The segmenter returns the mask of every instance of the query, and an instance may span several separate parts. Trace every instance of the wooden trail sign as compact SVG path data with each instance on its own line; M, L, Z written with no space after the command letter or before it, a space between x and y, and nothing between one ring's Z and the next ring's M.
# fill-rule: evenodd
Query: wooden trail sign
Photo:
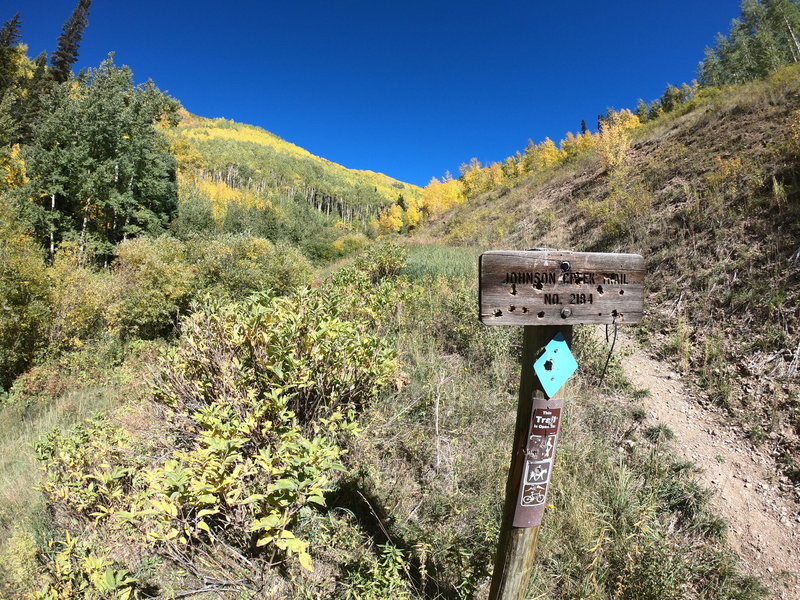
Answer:
M489 251L480 256L479 320L488 325L524 325L524 332L519 399L503 518L489 597L490 600L524 600L535 558L539 528L546 505L547 493L552 474L560 425L563 413L565 386L556 389L564 377L551 386L550 375L536 376L534 364L546 359L544 374L549 366L556 374L559 360L553 353L551 366L548 352L570 353L573 324L618 324L639 322L643 313L644 261L641 256L632 254L584 253L550 250L531 251Z
M645 266L641 255L557 251L489 251L480 256L480 320L487 325L536 325L637 323L642 317Z

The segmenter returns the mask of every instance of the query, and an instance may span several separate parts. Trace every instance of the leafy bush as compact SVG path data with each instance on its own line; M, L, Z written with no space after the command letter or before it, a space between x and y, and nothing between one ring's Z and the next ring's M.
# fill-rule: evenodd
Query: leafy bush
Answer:
M399 274L405 266L407 258L407 251L402 247L392 243L384 243L371 246L368 250L356 259L355 264L356 268L366 272L374 284L383 278Z
M409 600L415 596L410 583L409 561L402 551L388 543L380 546L380 556L376 557L369 555L365 556L359 564L349 570L336 596L344 600L383 600L389 598L400 600Z
M397 365L392 351L358 324L337 318L327 311L321 294L305 292L286 297L258 296L239 304L211 301L184 322L181 344L165 353L152 385L159 418L146 437L146 447L104 419L91 419L68 434L53 432L37 444L38 457L45 462L46 480L43 488L51 501L78 519L104 524L153 550L196 577L211 577L237 589L259 589L272 574L268 568L294 558L306 569L311 569L311 549L293 533L300 508L325 504L325 493L330 491L342 466L340 438L355 432L351 409L365 403L391 381ZM134 456L158 456L149 463Z
M64 541L52 543L48 559L45 564L45 577L47 582L42 590L32 596L33 600L136 600L142 597L138 588L138 580L124 569L119 568L101 552L97 552L96 545L88 540L79 540L68 535Z
M114 303L110 309L112 321L123 333L145 339L151 339L166 334L176 323L180 314L188 307L193 288L194 269L188 264L184 245L177 239L163 236L155 239L137 238L123 242L118 246L115 273L119 289Z
M64 242L55 256L53 266L47 271L52 287L52 317L49 329L49 340L51 349L67 349L82 346L85 341L95 338L102 334L108 326L107 317L108 309L113 300L114 290L113 279L107 271L97 272L85 264L89 261L82 261L77 245Z
M47 279L43 253L16 221L4 198L0 197L0 389L9 386L14 377L28 366L36 350L42 347L50 311L49 284Z
M223 235L210 239L196 238L187 243L189 259L196 267L195 296L209 293L214 297L225 296L238 300L256 291L268 289L278 294L284 294L308 283L311 278L311 265L298 249L283 244L275 245L263 238L241 235Z
M183 402L185 413L190 414L217 399L239 396L248 385L257 396L277 391L292 400L292 408L303 422L330 415L330 411L346 409L367 402L382 387L389 383L396 368L395 356L386 343L365 332L362 325L333 316L329 307L337 301L329 295L311 291L302 291L291 296L274 298L261 293L242 303L223 305L213 302L187 319L181 347L167 356L169 378L161 377L157 385L162 403ZM174 395L180 390L193 390L192 394Z
M73 517L100 520L126 505L127 499L125 495L129 492L134 471L130 458L132 445L126 433L103 417L97 416L77 426L72 432L66 434L56 429L35 444L36 457L44 463L46 477L42 487L43 491L63 509L67 510Z

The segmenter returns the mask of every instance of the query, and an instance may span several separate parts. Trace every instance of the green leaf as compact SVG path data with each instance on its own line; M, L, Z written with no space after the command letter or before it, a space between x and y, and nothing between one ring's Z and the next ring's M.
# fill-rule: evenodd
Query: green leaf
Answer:
M281 519L280 515L273 514L260 519L254 521L251 526L251 531L257 531L263 529L274 529L278 527L281 523Z
M301 567L309 571L313 571L313 563L310 554L305 552L301 552L298 556Z
M249 496L244 500L243 500L241 504L246 505L251 503L254 502L262 500L266 498L266 496L262 494L254 494Z
M269 487L274 490L293 490L297 488L297 483L295 480L285 479L279 479Z
M114 572L110 569L107 569L104 574L104 582L109 590L116 588L116 581L114 576Z

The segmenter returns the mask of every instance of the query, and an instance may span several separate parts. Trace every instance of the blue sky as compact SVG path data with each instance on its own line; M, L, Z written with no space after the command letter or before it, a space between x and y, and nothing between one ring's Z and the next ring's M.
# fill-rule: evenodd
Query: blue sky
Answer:
M583 118L593 128L597 115L609 107L633 107L640 96L648 101L660 96L667 84L693 80L704 50L739 12L737 1L605 2L578 0L572 2L408 1L269 1L211 2L94 0L76 68L96 66L112 50L118 64L129 64L139 82L150 78L195 113L258 125L321 156L352 168L376 170L420 186L448 170L457 175L459 165L474 156L483 162L500 160L547 136L559 141L568 130L577 131ZM32 57L44 49L52 53L62 25L78 0L0 0L0 21L21 12L23 38Z

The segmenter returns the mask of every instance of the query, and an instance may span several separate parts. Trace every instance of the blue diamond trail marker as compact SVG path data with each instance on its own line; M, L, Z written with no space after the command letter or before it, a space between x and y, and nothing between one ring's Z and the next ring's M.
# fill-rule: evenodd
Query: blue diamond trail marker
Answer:
M562 333L557 333L545 347L542 356L534 363L533 367L548 398L552 398L578 368L578 364L571 351Z
M579 367L570 349L573 324L594 324L619 325L637 323L643 314L645 265L641 255L576 252L553 250L515 251L495 250L486 252L480 256L479 319L483 324L493 326L524 326L519 399L503 517L489 596L489 600L524 600L535 561L538 532L547 504L547 494L554 472L560 424L565 408L565 384Z

